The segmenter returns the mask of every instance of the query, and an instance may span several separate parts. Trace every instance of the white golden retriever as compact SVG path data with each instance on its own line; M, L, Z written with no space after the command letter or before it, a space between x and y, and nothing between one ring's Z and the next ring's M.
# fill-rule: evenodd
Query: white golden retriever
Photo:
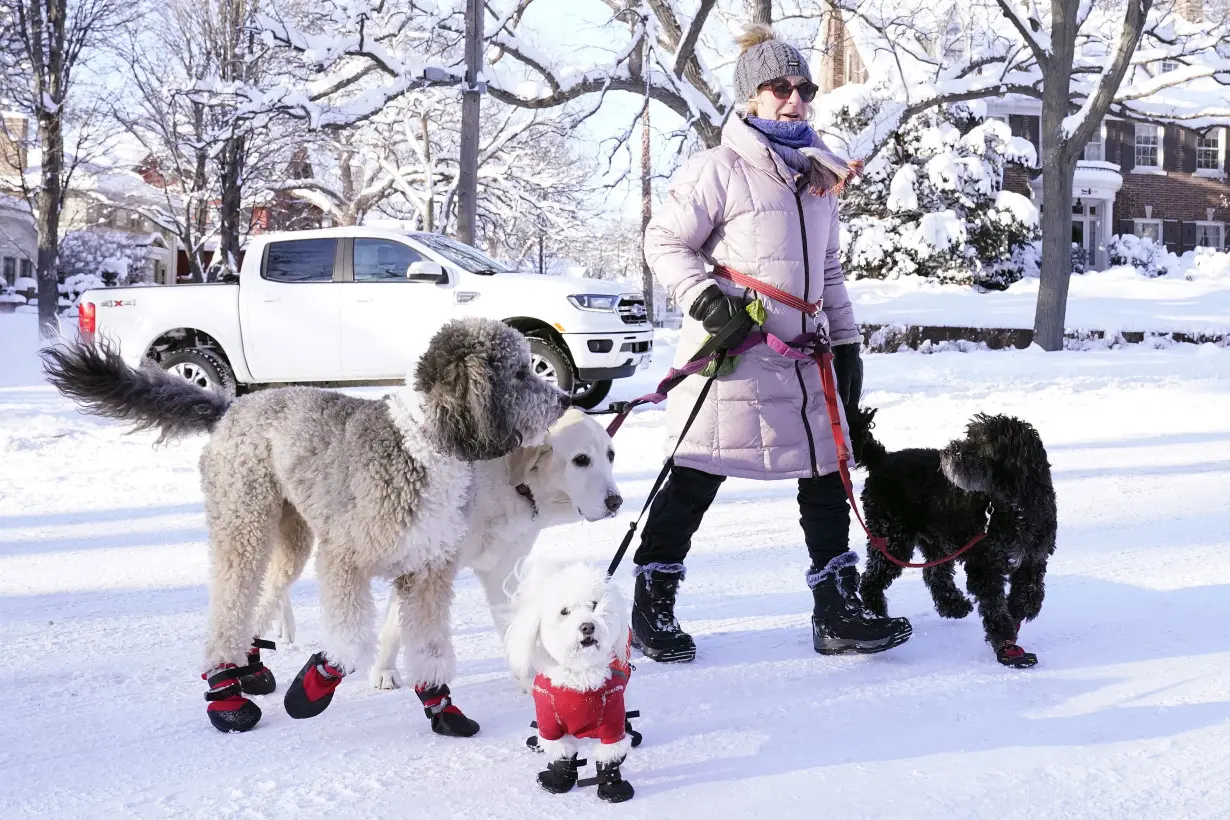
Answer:
M622 596L602 570L577 562L557 566L538 560L525 571L513 599L514 614L505 637L507 659L514 675L523 680L533 676L533 695L538 732L538 744L550 762L537 779L542 788L553 793L567 792L578 783L578 740L590 738L600 741L594 752L598 777L581 785L596 783L600 799L619 803L633 797L634 787L620 776L620 768L631 746L631 737L626 733L625 690L631 671L629 659L630 638L627 608Z
M578 410L570 409L549 428L542 445L519 448L503 458L475 463L471 497L466 517L466 534L458 549L458 564L472 568L483 587L497 629L502 637L508 624L511 574L518 562L528 555L543 528L582 520L595 521L615 515L623 503L613 475L614 452L611 439L601 424ZM390 596L377 659L371 668L370 683L377 688L392 689L402 684L396 666L405 628L414 629L416 624L402 625L398 594ZM294 616L284 587L279 586L267 591L263 620L280 619L279 636L294 642ZM394 588L405 582L400 577L394 581Z

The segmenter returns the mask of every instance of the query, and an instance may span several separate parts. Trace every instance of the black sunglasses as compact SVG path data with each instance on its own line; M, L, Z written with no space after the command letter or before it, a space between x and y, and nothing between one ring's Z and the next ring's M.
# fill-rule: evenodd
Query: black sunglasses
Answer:
M813 101L819 90L817 85L809 81L805 81L797 85L793 85L787 80L782 77L771 82L761 84L760 89L767 88L772 91L775 97L780 100L788 100L793 92L797 90L802 101L809 103Z

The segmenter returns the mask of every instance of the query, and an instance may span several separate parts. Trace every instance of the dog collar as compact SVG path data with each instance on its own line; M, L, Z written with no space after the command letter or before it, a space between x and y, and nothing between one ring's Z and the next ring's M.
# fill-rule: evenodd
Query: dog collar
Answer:
M528 484L522 483L515 486L516 492L527 499L531 507L532 513L532 518L538 518L538 508L531 489Z

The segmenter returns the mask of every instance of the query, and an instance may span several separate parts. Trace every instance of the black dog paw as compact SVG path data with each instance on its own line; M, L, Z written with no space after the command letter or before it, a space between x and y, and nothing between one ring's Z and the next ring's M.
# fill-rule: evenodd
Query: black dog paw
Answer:
M953 619L961 619L966 617L973 612L973 604L967 598L962 597L958 598L951 598L940 601L936 601L936 611L941 617Z

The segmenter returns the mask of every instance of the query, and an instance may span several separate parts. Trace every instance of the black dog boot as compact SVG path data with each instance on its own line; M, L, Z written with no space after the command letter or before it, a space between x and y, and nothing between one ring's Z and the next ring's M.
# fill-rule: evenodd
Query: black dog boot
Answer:
M683 564L651 564L637 567L631 623L634 644L647 658L662 662L689 662L695 659L696 649L692 637L681 629L674 613L677 589L685 574Z
M260 708L253 702L243 697L240 679L248 671L247 667L238 667L234 664L226 664L202 675L210 688L204 696L207 703L207 715L215 728L223 732L245 732L255 727L262 715Z
M243 693L249 695L265 695L276 691L276 680L271 670L264 666L260 656L260 649L276 650L275 642L263 640L258 637L253 640L252 647L247 654L247 667L251 673L241 676L239 680Z
M587 761L578 760L574 753L572 756L555 760L551 762L546 770L539 773L537 777L540 786L547 791L554 794L561 794L569 791L576 785L578 777L578 767L585 765Z
M415 691L424 706L425 715L429 718L433 732L444 736L461 737L469 737L475 735L480 729L479 724L468 718L452 703L449 688L445 683L434 687L415 686Z
M996 649L996 657L998 662L1004 665L1015 668L1029 668L1035 666L1038 661L1036 654L1027 652L1013 641L1009 641Z
M311 656L288 689L284 698L284 707L288 715L295 719L304 719L314 717L323 712L329 705L336 689L346 675L345 671L330 664L321 651Z
M812 621L813 645L816 652L828 655L852 652L866 654L881 652L904 643L913 633L908 619L881 617L868 610L858 595L857 555L851 550L831 560L822 571L808 573L808 582L812 589L814 602Z
M620 767L625 758L620 758L619 760L605 764L600 762L596 763L597 773L597 793L599 798L610 803L618 803L626 801L633 797L634 791L633 785L621 778Z

